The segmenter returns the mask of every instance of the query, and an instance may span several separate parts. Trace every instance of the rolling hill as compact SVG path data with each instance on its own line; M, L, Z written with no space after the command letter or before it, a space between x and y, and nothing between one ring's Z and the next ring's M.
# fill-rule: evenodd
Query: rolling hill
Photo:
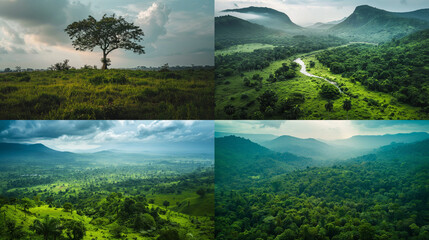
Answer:
M327 144L312 138L306 139L297 138L292 136L283 135L273 140L262 143L262 145L274 151L283 153L284 152L288 152L296 155L314 158L319 158L321 155L325 155L325 153L332 152L333 150L331 146Z
M236 38L248 38L263 37L264 35L268 35L277 33L277 30L269 29L263 26L232 16L226 16L215 17L215 35L216 39L229 38L227 39Z
M42 144L28 144L6 143L0 143L0 164L29 164L41 166L56 164L73 164L78 154L67 152L62 152L51 149Z
M240 137L232 136L227 136L229 137L216 138L215 143L216 148L215 155L216 163L215 167L217 182L229 182L240 179L240 181L249 180L253 177L264 178L301 168L314 164L311 159L294 155L289 153L277 153L251 141Z
M411 143L429 139L429 134L425 132L417 132L413 133L388 134L384 135L358 135L347 139L331 141L324 141L329 144L346 147L353 147L363 149L373 149L389 145L392 143Z
M246 15L241 16L248 21L270 28L272 28L288 32L289 31L293 31L302 30L303 28L299 26L292 22L288 15L284 13L271 8L263 7L257 7L251 6L251 7L235 9L226 9L221 12L239 13L244 14L248 14L253 17L246 18Z
M429 28L429 21L427 15L429 15L429 9L424 9L412 12L398 13L391 12L375 8L367 5L357 6L353 13L345 20L329 29L330 32L340 37L345 38L351 41L382 42L388 41L394 38L400 38L417 31Z

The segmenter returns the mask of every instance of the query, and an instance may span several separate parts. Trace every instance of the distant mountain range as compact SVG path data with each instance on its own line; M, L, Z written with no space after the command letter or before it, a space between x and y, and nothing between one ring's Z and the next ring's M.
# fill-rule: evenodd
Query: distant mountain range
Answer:
M221 11L223 12L249 14L258 17L251 17L244 20L254 23L267 27L284 31L291 31L302 30L303 28L299 26L292 22L288 15L284 13L270 8L264 7L256 7L252 6L252 7L233 9L229 9Z
M252 182L253 179L268 178L291 171L308 167L321 166L329 166L337 161L332 161L328 158L324 161L315 161L310 158L299 156L289 153L278 153L242 137L232 136L216 138L215 144L216 148L216 175L217 183L225 184L233 188L237 183L237 186L244 182ZM427 133L412 133L410 134L403 134L372 136L356 136L344 142L370 140L372 144L377 140L386 143L392 140L396 142L402 141L402 143L394 143L378 148L382 143L375 144L371 152L362 150L353 158L341 160L341 164L352 163L358 161L382 161L393 164L403 164L408 163L416 165L422 163L427 164L427 157L429 157L429 138L422 140ZM301 151L308 150L312 152L325 148L331 148L331 150L337 150L341 148L332 146L314 139L300 139L288 136L282 136L269 142L275 144L282 144L286 149L293 150L293 148L286 143L294 143L296 148L301 148ZM344 149L350 149L347 147L341 147ZM330 154L336 155L335 151ZM308 146L302 146L308 144Z
M298 156L288 153L277 153L247 139L235 136L228 136L226 137L216 138L215 143L216 148L215 155L216 162L215 166L217 179L222 179L228 181L233 181L234 178L253 177L264 178L272 175L279 174L296 169L312 165L312 160L308 158Z
M0 164L30 164L41 165L64 164L72 164L75 160L78 155L70 152L62 152L51 149L42 144L28 144L6 143L0 143Z
M389 12L366 5L356 7L355 11L345 20L329 29L333 33L340 37L355 41L376 41L374 42L388 41L394 38L400 38L417 31L429 28L429 9L422 9L417 11L402 13Z
M373 149L392 144L393 143L409 143L416 142L424 140L429 139L429 134L425 132L415 132L413 133L386 134L384 135L359 135L346 139L330 141L326 141L324 142L333 145L348 147L356 147L362 149Z
M214 134L217 137L221 137L234 135L249 139L253 142L258 143L262 146L275 152L284 153L290 153L299 156L310 158L317 160L326 160L345 159L369 153L375 149L395 143L411 143L429 139L429 134L425 132L406 133L379 135L357 135L347 139L335 140L331 141L312 139L314 138L304 139L286 135L279 136L268 134L239 134L222 132Z
M215 17L215 35L217 39L228 38L249 38L262 37L266 35L276 34L277 32L276 30L264 27L264 26L257 24L232 16L227 16Z
M250 37L252 32L258 34L274 34L268 29L274 29L292 33L309 33L322 30L327 33L352 41L379 42L389 41L394 38L401 38L414 32L429 28L429 9L422 9L410 12L397 13L375 8L367 5L357 6L351 15L342 20L325 23L317 23L307 28L300 27L291 20L288 15L273 9L264 7L252 7L222 10L225 13L234 13L243 18L228 16L228 18L218 17L215 20L216 28L216 34L231 34L231 37ZM246 19L246 14L249 15Z

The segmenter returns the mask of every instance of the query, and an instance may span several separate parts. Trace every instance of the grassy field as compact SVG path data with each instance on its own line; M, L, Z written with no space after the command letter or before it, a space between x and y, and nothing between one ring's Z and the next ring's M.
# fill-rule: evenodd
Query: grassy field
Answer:
M252 43L248 44L245 44L237 45L230 47L226 49L218 50L215 53L215 55L226 55L241 52L252 52L257 49L272 49L275 47L274 45L257 43Z
M0 74L0 119L213 119L213 102L214 76L213 69L186 70L162 72L130 70L89 70L49 71L25 73L16 73Z
M216 103L215 113L216 119L223 119L240 118L240 116L234 115L227 115L224 111L224 106L231 105L238 109L246 109L248 119L253 118L253 113L259 111L259 104L256 98L267 90L272 90L277 94L279 102L288 98L295 93L299 93L305 95L305 102L299 106L303 111L301 119L307 119L311 120L318 119L327 119L340 120L347 119L366 120L389 119L393 120L398 119L427 119L429 116L420 112L420 108L400 103L391 95L384 93L366 90L360 83L352 83L349 79L330 73L329 70L316 60L315 56L316 52L303 55L296 55L286 60L276 61L270 64L270 66L260 71L253 71L245 72L243 76L235 75L221 80L217 78L216 83L215 97ZM348 92L356 96L356 98L351 98L352 104L352 109L347 113L342 107L344 101L350 97L342 93L341 97L333 101L334 108L332 112L325 111L325 104L328 102L319 95L320 87L327 82L317 78L308 77L298 72L296 77L286 81L271 83L266 80L270 74L275 72L284 63L290 64L297 57L301 57L307 66L307 71L312 74L330 79L336 82L341 86L348 89ZM243 78L246 77L251 79L254 74L259 74L264 78L262 87L258 92L256 88L247 87L243 85ZM370 106L367 99L372 99L378 102L380 106ZM265 119L282 119L283 117L278 115L274 115ZM314 68L308 68L310 60L316 63Z

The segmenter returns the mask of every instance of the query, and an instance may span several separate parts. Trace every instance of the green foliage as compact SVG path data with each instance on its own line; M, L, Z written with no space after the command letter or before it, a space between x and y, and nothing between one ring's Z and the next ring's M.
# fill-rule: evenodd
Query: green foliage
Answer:
M19 79L25 75L16 73L9 73L0 75L0 119L7 119L213 119L214 80L213 69L191 69L165 72L129 70L113 70L105 71L89 69L62 71L42 71L25 73L32 81L21 83Z
M320 94L323 98L333 100L339 98L340 94L341 94L337 87L336 87L332 84L330 84L326 83L322 85L320 92Z
M278 98L275 92L273 91L267 90L261 95L257 98L258 101L260 105L260 108L261 112L265 112L266 108L269 107L274 108L278 100Z
M85 224L82 222L74 220L68 220L63 224L64 230L65 228L65 233L69 239L76 240L80 240L84 238L86 234L87 229L85 228Z
M350 77L354 81L359 82L369 90L388 93L392 95L402 102L424 108L428 106L429 102L429 98L427 98L429 86L426 84L429 83L427 66L429 65L429 59L427 53L429 44L428 40L429 30L424 30L398 40L392 41L379 46L357 45L351 45L346 47L323 51L317 55L317 59L324 65L329 67L332 73L342 74L343 76Z
M393 144L374 151L375 154L365 155L354 159L342 160L321 167L314 166L316 162L310 162L310 167L301 167L295 170L291 167L281 171L285 161L278 155L265 162L261 161L270 157L255 146L251 146L243 140L240 148L237 141L231 142L216 141L216 158L220 168L216 167L217 184L216 213L216 239L224 240L231 239L390 239L425 239L421 229L429 224L427 217L428 208L427 201L428 157L427 148L429 141L406 144ZM268 175L266 171L256 172L261 165L266 169L279 169ZM266 163L278 161L272 168ZM288 164L295 161L287 160ZM261 177L255 179L256 174ZM235 149L236 153L229 150Z
M72 40L72 43L76 50L85 51L87 50L92 51L97 46L101 48L103 52L103 57L101 60L103 64L102 69L107 69L111 59L106 58L108 54L117 49L131 50L135 53L141 54L145 54L144 47L138 43L143 39L144 33L140 27L128 22L121 16L117 18L114 14L111 16L104 15L100 21L97 21L94 17L90 16L86 19L68 25L65 30Z

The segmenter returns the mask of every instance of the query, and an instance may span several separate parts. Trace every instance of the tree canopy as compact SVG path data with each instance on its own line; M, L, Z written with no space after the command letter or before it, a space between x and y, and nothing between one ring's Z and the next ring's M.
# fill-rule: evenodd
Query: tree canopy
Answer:
M100 47L103 52L103 57L101 60L103 64L102 69L107 69L107 66L110 65L110 59L106 57L114 50L119 49L131 50L135 53L141 54L145 54L144 47L139 42L143 40L144 33L140 27L128 22L122 16L116 17L114 13L112 16L104 15L100 21L97 21L94 17L90 16L86 19L68 25L65 30L73 42L72 43L76 50L83 51L93 51L96 46Z

